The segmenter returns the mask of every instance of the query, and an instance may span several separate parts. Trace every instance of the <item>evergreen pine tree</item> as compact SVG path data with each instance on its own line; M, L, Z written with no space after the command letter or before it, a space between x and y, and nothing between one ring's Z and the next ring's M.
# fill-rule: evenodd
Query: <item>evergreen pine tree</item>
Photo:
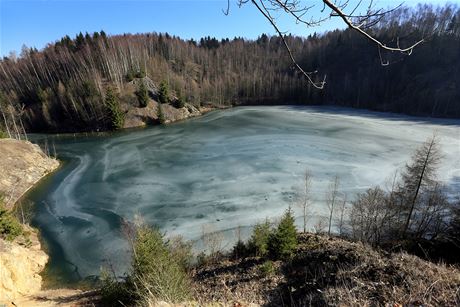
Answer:
M169 89L167 83L164 81L163 80L160 84L160 86L158 94L159 102L163 104L165 103L169 103Z
M119 99L114 90L110 87L109 87L106 92L105 102L107 109L110 122L110 125L113 130L121 129L124 125L125 115L121 109Z
M85 40L87 43L91 43L92 39L90 34L87 32L85 34Z
M179 109L185 107L185 99L181 91L178 91L177 95L177 99L174 102L174 107Z
M248 246L251 252L257 256L262 257L266 256L268 253L268 245L269 237L272 231L270 224L268 220L263 223L257 224L254 226L252 235L248 243Z
M291 208L289 208L282 217L280 222L277 228L269 237L268 244L268 248L270 255L276 259L283 259L290 258L293 254L297 246L297 233L296 228L294 222L294 217L292 213Z
M158 108L157 112L158 121L160 124L164 124L165 123L165 119L161 104L158 104Z
M81 49L85 43L85 39L81 31L76 37L75 43L76 47L77 50Z
M147 88L144 82L142 81L141 81L136 92L136 96L137 96L140 107L144 108L145 107L148 105L148 100L149 100Z

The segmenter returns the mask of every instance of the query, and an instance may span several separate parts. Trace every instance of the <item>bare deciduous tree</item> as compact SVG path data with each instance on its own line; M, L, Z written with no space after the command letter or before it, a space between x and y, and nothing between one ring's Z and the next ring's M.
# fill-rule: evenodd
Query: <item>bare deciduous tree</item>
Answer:
M338 175L336 175L331 183L330 182L329 188L326 194L326 203L328 208L329 214L328 229L328 235L332 234L331 233L332 220L335 210L335 205L336 207L338 200L339 202L339 190L340 180Z
M348 195L344 194L343 199L340 200L338 204L336 222L337 227L339 235L341 236L344 234L345 224L345 220L347 209L347 196Z
M442 234L447 232L448 228L449 210L448 212L449 204L446 195L444 194L442 185L437 182L433 184L423 196L423 202L417 213L417 218L414 224L413 236L417 239L423 238L432 240Z
M323 233L327 223L327 218L318 216L317 220L314 226L313 226L315 233L320 234L322 234Z
M210 256L212 260L216 260L219 254L221 253L222 249L222 245L224 238L223 234L220 232L216 231L213 225L211 224L207 224L202 226L202 240L205 250L208 251Z
M388 221L389 214L388 209L390 208L386 206L386 197L385 192L378 187L371 188L364 193L358 194L357 199L352 202L352 206L350 216L351 235L356 240L374 245L380 243L382 234L385 228L384 226Z
M310 215L311 199L311 191L312 177L311 173L308 169L305 171L304 178L304 188L302 197L303 199L298 203L302 210L303 220L303 231L305 234L307 225L308 217Z

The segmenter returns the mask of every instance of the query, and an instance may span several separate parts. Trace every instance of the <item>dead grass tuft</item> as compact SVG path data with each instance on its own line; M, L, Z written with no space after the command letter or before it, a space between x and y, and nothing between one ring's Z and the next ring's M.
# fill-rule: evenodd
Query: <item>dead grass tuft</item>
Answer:
M284 305L303 306L460 306L460 272L458 268L449 265L432 263L405 253L391 253L381 250L377 250L365 245L323 235L311 234L299 234L299 246L291 262L273 262L274 269L273 274L262 274L261 266L266 262L264 258L250 258L243 260L227 260L197 269L193 275L195 287L195 296L204 302L217 301L227 303L237 301L272 306Z
M375 305L432 306L460 306L460 272L456 267L431 263L414 256L403 253L393 254L389 259L370 259L352 268L338 270L337 276L338 284L333 287L328 287L324 293L326 300L334 304L346 303L350 305Z

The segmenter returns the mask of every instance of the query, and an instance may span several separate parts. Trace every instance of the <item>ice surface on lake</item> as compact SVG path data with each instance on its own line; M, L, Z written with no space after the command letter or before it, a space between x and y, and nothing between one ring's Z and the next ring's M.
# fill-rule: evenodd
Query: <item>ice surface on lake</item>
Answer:
M349 199L373 185L388 186L395 172L403 166L417 146L435 133L439 136L444 158L439 171L440 179L450 187L453 194L458 193L460 182L460 121L423 119L337 108L291 107L241 107L229 110L213 112L203 117L167 126L117 133L110 136L74 137L55 138L47 141L55 142L59 157L68 161L61 170L31 194L30 198L38 203L35 221L49 246L52 259L51 268L63 271L74 279L100 273L101 265L111 264L117 272L123 272L130 263L122 233L122 220L132 221L137 214L147 223L157 225L169 235L179 234L196 241L201 235L203 226L216 231L226 230L228 242L234 239L234 228L240 226L248 232L251 225L268 217L278 217L290 205L300 213L300 208L295 207L297 196L303 188L303 174L308 168L313 176L313 198L315 218L326 215L324 200L327 187L333 177L339 175L341 182L341 191L347 193ZM309 228L315 223L315 219L310 219Z

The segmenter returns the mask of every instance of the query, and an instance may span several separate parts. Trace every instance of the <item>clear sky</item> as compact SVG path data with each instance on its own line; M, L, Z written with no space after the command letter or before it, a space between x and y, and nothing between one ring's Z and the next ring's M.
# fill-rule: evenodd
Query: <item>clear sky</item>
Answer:
M196 39L209 35L217 38L241 36L247 38L256 38L262 33L275 34L274 30L252 4L248 3L241 8L236 5L236 0L230 0L230 14L226 17L222 11L227 5L227 0L45 0L0 0L0 55L7 55L14 50L19 53L23 45L40 49L50 42L54 42L65 35L73 37L80 32L91 32L103 30L109 34L155 32L165 32L185 38L192 38ZM281 20L280 25L283 29L294 34L306 36L314 31L319 32L345 27L337 18L323 24L321 27L307 29L286 20ZM378 5L382 7L396 6L401 2L397 0L379 0ZM440 0L427 0L434 4L442 4L448 1ZM412 5L424 0L408 0L405 4ZM315 7L313 12L317 14L322 7ZM317 0L309 0L310 4ZM449 2L460 2L459 0Z

